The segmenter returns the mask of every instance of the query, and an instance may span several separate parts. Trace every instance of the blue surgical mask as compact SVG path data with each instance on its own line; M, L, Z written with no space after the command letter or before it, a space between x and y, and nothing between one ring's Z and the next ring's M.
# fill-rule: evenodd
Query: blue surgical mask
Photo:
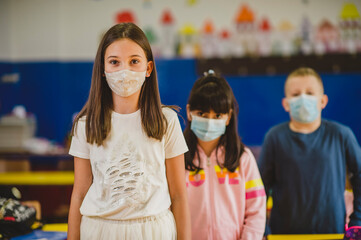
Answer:
M316 120L320 113L317 107L317 103L318 101L317 97L309 95L303 94L302 95L295 97L292 98L288 100L290 107L290 113L292 118L296 121L302 123L310 123Z
M191 129L198 138L205 142L213 140L219 137L225 133L226 127L226 120L224 119L210 119L192 115L191 128Z

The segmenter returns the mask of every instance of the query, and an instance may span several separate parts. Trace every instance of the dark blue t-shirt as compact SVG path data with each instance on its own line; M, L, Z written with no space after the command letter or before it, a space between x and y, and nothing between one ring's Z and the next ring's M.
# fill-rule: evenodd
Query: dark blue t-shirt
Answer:
M280 124L270 129L265 137L259 161L260 172L267 192L272 190L273 204L269 225L273 234L301 234L324 233L343 233L345 222L345 206L344 197L346 174L346 167L352 174L351 181L354 193L354 212L351 216L350 225L361 225L361 149L352 131L346 126L327 120L322 120L320 128L309 134L296 133L289 129L289 122Z

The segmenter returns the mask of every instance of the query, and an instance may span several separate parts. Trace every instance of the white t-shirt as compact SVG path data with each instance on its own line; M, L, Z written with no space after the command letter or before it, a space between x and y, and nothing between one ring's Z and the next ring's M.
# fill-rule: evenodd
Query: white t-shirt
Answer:
M166 133L161 141L148 137L142 128L140 110L130 114L120 114L113 111L111 122L111 131L102 146L87 143L85 131L85 117L81 118L78 123L74 136L73 136L69 154L79 158L90 159L93 176L93 181L86 195L80 208L81 214L87 216L97 216L109 219L120 220L131 219L148 216L156 215L169 208L171 204L166 175L165 160L185 153L188 149L184 139L177 115L173 110L166 107L162 109L168 123L168 127Z

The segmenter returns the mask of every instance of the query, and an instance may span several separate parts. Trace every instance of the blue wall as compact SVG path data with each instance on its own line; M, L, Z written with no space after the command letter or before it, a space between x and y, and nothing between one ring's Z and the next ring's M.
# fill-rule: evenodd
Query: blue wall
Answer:
M92 67L92 62L43 62L23 63L0 63L0 77L5 74L14 73L20 73L20 80L17 84L0 83L0 115L9 113L15 104L23 104L28 110L36 115L38 124L37 136L44 137L62 143L67 133L71 129L72 114L80 110L87 99L90 86ZM239 131L245 143L249 145L260 145L267 130L272 126L288 119L288 114L284 112L281 103L283 96L283 85L286 75L277 75L273 76L225 76L232 87L240 107L239 120ZM322 74L326 93L329 97L329 104L323 112L324 117L338 121L351 127L361 144L361 74ZM185 107L190 89L197 77L195 60L159 60L155 61L158 73L161 98L163 103L169 105L179 105L182 109L180 113L186 119Z

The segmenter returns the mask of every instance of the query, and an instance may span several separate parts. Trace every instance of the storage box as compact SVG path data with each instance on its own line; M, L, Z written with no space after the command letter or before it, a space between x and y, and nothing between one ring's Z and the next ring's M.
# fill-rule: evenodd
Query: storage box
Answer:
M6 116L0 118L0 152L18 152L25 151L24 145L25 141L34 137L36 128L36 123L34 117L21 118L14 116L10 115Z

